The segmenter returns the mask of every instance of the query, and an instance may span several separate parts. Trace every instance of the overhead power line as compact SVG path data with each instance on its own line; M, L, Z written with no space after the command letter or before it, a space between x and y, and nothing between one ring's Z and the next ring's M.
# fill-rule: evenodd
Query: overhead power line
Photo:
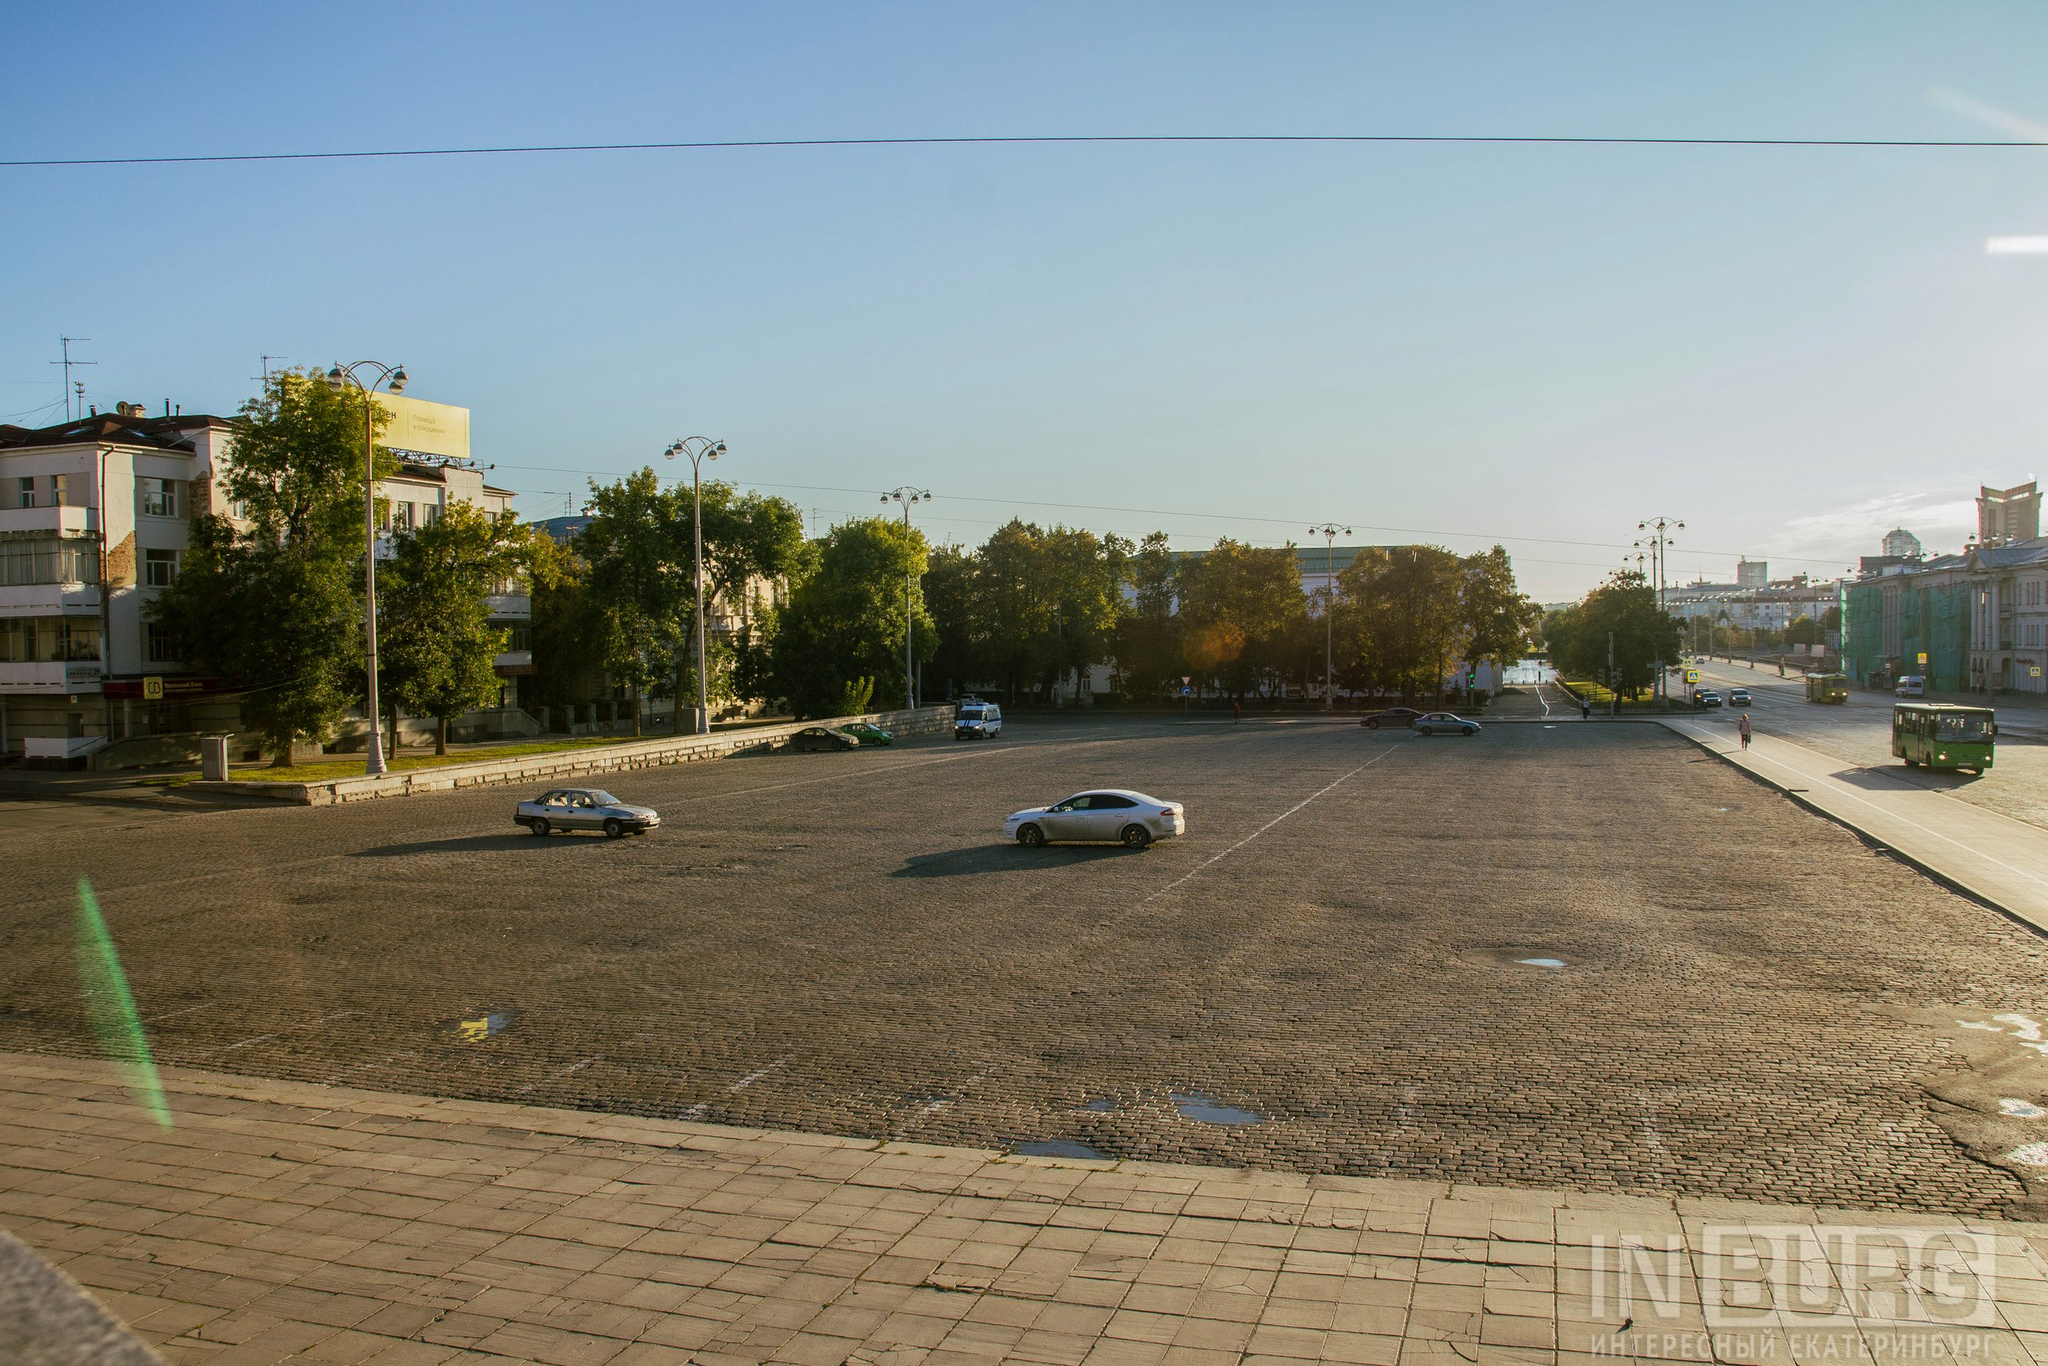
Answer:
M137 156L23 158L0 160L0 168L168 165L678 151L979 146L1250 145L1254 144L1691 147L1711 148L1982 149L2048 147L2048 140L2008 139L2003 140L1606 135L1389 134L1100 134L1092 135L1003 135L758 139L490 145L424 148L391 148Z

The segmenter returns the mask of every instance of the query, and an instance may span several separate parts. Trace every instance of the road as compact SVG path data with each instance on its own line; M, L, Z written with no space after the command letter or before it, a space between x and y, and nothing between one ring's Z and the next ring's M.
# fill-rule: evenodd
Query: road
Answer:
M1855 690L1844 704L1807 703L1802 675L1778 676L1775 667L1749 668L1717 661L1698 665L1703 683L1726 694L1730 687L1748 687L1752 700L1748 709L1755 730L1781 736L1824 753L2037 825L2048 829L2048 713L2010 708L1999 714L2000 736L1992 772L1985 775L1908 769L1890 751L1891 697ZM1709 726L1733 731L1742 707L1726 707L1694 717Z
M0 1050L89 1055L96 1035L78 987L74 925L81 877L96 889L159 1060L245 1075L859 1136L1000 1147L1056 1144L1121 1157L1539 1187L1658 1192L1976 1215L2013 1212L2033 1190L2005 1155L2048 1133L1999 1109L2006 1096L2048 1108L2048 1059L2015 1046L1998 1019L2048 1020L2048 952L2039 938L1884 856L1659 727L1531 720L1434 740L1317 718L1178 722L1014 719L1001 740L812 755L778 754L621 775L612 785L663 810L664 828L646 839L532 838L511 827L512 790L482 789L332 808L228 811L151 819L108 839L37 829L0 830L10 895L0 902ZM999 844L1001 816L1091 785L1131 786L1187 803L1189 835L1145 851Z

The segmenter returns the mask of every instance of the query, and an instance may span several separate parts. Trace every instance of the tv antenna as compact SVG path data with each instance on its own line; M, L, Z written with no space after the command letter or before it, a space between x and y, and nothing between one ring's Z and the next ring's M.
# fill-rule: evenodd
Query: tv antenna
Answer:
M270 353L259 353L260 357L262 373L259 377L251 377L258 379L267 386L268 374L269 374L268 361L272 359L287 359L288 357L282 355Z
M67 422L72 420L72 401L74 386L71 376L72 367L97 366L98 362L75 360L69 356L69 346L75 342L88 342L93 339L60 336L60 345L62 349L62 360L48 362L63 366L64 392ZM84 417L83 383L75 385L78 395L78 416Z

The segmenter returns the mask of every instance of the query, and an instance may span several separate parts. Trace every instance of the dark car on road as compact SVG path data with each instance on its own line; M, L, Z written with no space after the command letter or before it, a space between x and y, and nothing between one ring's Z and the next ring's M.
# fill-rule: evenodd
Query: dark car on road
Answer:
M1728 697L1728 703L1732 706L1750 706L1752 700L1749 692L1746 688L1736 687L1730 690Z
M789 748L798 751L847 750L859 747L861 742L857 737L837 728L824 726L812 726L799 731L790 737Z
M1362 719L1360 724L1369 729L1392 728L1409 728L1422 713L1416 709L1403 706L1398 706L1369 714Z
M1714 690L1701 690L1695 694L1694 699L1695 705L1700 708L1720 708L1723 704L1723 700L1719 692Z

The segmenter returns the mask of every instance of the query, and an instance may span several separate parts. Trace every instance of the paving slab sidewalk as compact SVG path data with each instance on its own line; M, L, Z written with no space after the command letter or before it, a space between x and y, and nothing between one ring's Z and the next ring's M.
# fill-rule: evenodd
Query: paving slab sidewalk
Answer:
M2048 1226L1873 1215L1790 1207L1010 1155L311 1086L173 1069L163 1075L175 1123L161 1130L128 1098L111 1069L90 1061L0 1053L0 1222L88 1288L172 1362L548 1362L944 1366L961 1363L1579 1363L1616 1355L1677 1360L1915 1359L2048 1363ZM1855 1289L1861 1319L1732 1309L1719 1259L1729 1237L1765 1238L1821 1292L1867 1285L1862 1226L1881 1223L1883 1247L1919 1249L1916 1287L1947 1257L1969 1312L1937 1326Z
M1866 767L1775 736L1756 734L1746 752L1731 731L1681 718L1662 718L1667 727L1819 811L1881 843L1940 878L2036 929L2048 932L2048 830L1913 783L1887 767Z

